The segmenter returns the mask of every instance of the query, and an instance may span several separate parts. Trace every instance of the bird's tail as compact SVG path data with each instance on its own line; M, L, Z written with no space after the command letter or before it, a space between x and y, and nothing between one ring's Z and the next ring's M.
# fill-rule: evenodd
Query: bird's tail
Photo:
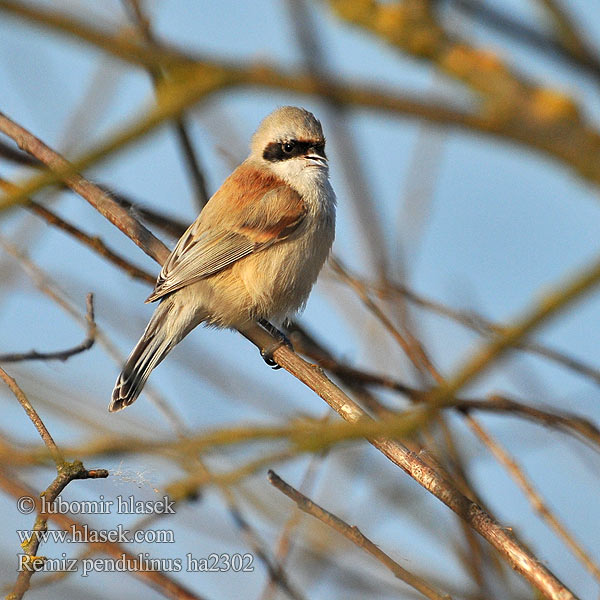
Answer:
M167 355L178 342L198 323L192 325L184 319L170 298L166 298L158 306L141 338L130 354L115 384L109 408L109 412L116 412L130 405L137 399L152 371Z

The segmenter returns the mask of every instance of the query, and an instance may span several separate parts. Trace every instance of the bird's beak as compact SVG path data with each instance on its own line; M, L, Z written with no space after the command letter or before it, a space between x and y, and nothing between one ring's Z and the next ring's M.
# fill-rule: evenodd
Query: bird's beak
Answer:
M328 161L323 150L319 150L315 147L310 147L308 152L305 156L305 158L318 165L324 166L328 166Z

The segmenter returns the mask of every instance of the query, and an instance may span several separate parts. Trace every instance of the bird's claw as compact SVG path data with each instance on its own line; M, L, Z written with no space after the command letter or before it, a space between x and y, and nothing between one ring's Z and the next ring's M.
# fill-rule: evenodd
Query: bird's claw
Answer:
M289 348L293 350L293 347L289 339L283 334L279 332L283 338L266 348L261 349L260 354L263 359L267 365L271 367L275 370L281 369L281 365L278 364L274 359L273 355L275 351L284 345L288 346Z

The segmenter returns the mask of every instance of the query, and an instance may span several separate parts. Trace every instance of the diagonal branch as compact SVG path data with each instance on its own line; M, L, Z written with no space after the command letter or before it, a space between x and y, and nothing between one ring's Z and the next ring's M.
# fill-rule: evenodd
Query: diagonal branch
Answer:
M86 298L87 313L86 311L87 335L83 342L72 348L66 350L49 352L39 352L35 350L25 353L20 353L0 354L0 363L5 362L17 362L33 360L59 360L64 361L73 356L91 348L95 341L96 333L96 325L94 317L93 294L89 293Z
M267 63L233 63L199 55L190 55L179 49L163 44L151 47L141 45L138 41L93 27L81 19L8 0L0 0L0 11L34 24L83 41L133 65L174 71L173 80L161 86L160 102L162 106L77 163L77 169L149 132L166 119L174 118L189 106L219 91L234 87L256 87L316 95L346 104L427 120L440 125L458 127L499 137L541 152L572 167L580 177L600 184L600 134L573 99L555 90L531 83L524 76L514 73L496 56L449 37L438 25L433 26L430 34L431 17L427 10L417 9L427 16L416 28L402 19L402 8L390 3L366 2L367 11L353 13L349 2L328 0L339 17L374 32L395 45L426 56L446 72L487 95L487 101L472 111L457 109L449 103L345 82L337 79L326 82L314 76L286 72ZM21 199L58 178L48 178L29 184ZM419 53L419 43L424 40L434 41ZM435 44L436 36L441 36L442 43ZM401 36L396 29L404 23ZM18 201L16 196L9 199L13 203Z
M596 579L600 582L600 567L589 555L562 522L554 514L540 493L525 475L522 469L517 462L502 445L489 434L478 421L467 415L467 420L472 429L483 443L488 447L500 464L502 464L513 479L522 490L535 511L544 519L570 549L573 553Z
M180 115L174 118L175 131L187 166L193 182L198 207L202 208L207 202L209 198L206 181L196 152L192 143L184 115ZM151 47L158 46L149 21L144 14L139 0L125 0L124 3L147 45ZM152 68L148 68L156 91L165 78L164 72L158 67Z
M372 555L395 575L399 579L403 581L431 600L452 600L449 595L443 595L433 588L424 580L405 569L384 552L355 526L351 526L331 512L327 511L281 479L274 471L269 470L268 474L269 482L280 491L294 501L300 510L314 517L340 533L357 546Z
M0 377L14 394L41 436L56 464L57 475L55 479L42 494L43 502L42 506L51 506L62 491L74 479L107 478L109 472L103 469L89 470L85 469L81 461L67 462L64 458L42 420L16 381L0 367ZM44 558L36 556L41 540L40 534L47 531L47 512L38 508L39 513L34 524L31 537L21 545L25 553L21 558L19 573L11 594L7 595L7 600L20 600L29 588L32 575L43 563ZM34 500L31 495L29 499L33 504Z

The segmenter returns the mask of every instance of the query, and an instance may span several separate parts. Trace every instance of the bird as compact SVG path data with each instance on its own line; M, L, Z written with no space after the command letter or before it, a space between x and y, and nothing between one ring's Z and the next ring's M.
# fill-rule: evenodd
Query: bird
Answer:
M287 339L270 322L281 322L303 309L317 277L331 250L335 234L336 197L329 179L329 167L321 122L310 112L300 107L282 106L263 119L252 137L249 155L227 178L181 237L163 265L153 291L145 302L159 302L141 337L129 356L114 386L108 411L116 412L132 404L139 396L152 371L185 336L201 323L219 328L240 328L254 321L279 336L279 343L262 354L266 362L277 368L271 352Z

